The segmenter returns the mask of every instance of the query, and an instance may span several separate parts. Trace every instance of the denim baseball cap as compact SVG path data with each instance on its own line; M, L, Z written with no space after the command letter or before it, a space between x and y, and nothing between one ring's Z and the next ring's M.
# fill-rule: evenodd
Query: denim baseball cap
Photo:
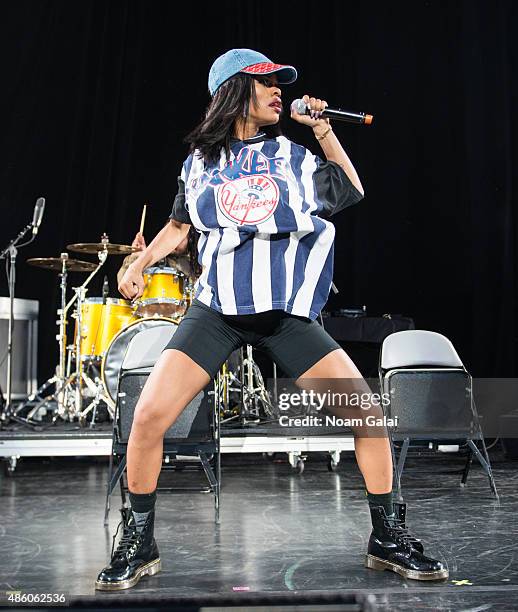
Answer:
M212 65L209 72L208 83L209 92L213 96L219 87L227 80L233 76L241 72L253 75L262 74L278 73L278 78L279 84L286 84L293 83L297 77L297 71L293 66L287 65L277 64L273 62L263 54L250 49L232 49L217 58Z

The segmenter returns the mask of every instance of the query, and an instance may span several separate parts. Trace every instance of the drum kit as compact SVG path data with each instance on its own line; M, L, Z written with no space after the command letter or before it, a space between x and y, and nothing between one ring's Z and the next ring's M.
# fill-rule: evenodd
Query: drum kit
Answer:
M24 402L16 408L15 414L31 407L24 420L32 424L42 408L53 411L53 424L60 418L71 421L78 419L83 426L91 414L91 427L95 422L98 406L103 401L113 419L119 372L127 347L133 336L143 330L156 325L168 327L172 336L192 299L193 285L188 277L175 268L155 266L144 270L145 289L141 298L133 302L127 300L110 298L104 290L102 297L86 297L88 286L101 269L109 256L128 255L138 250L132 246L110 243L108 236L104 233L99 243L80 243L67 245L67 249L72 252L97 255L97 263L69 258L68 253L62 253L60 257L34 258L27 261L30 265L59 273L60 305L57 312L59 359L54 375ZM74 287L74 297L66 302L68 272L90 273L80 287ZM73 342L69 343L67 330L70 315L75 320ZM45 395L49 388L53 388L53 393Z
M54 375L50 378L14 410L14 419L36 427L44 412L52 412L52 425L60 419L67 421L78 421L84 427L90 417L90 427L95 426L99 405L106 405L110 418L114 418L120 369L130 342L137 333L156 326L164 327L164 333L173 335L192 300L194 289L191 279L174 267L155 266L144 269L144 290L140 299L133 301L109 297L106 278L102 297L87 297L88 286L111 256L129 255L138 250L133 246L111 243L107 235L103 234L99 243L79 243L67 245L67 251L97 256L97 262L71 259L66 251L58 257L33 258L26 261L30 265L57 272L59 277L60 299L57 315L59 358ZM218 377L218 392L222 423L256 424L275 417L275 392L273 402L265 385L259 368L254 359L251 345L234 352L222 367ZM68 276L70 272L89 273L86 279L79 287L73 287L73 297L67 302ZM68 335L69 317L75 321L73 338ZM277 369L273 363L275 385Z

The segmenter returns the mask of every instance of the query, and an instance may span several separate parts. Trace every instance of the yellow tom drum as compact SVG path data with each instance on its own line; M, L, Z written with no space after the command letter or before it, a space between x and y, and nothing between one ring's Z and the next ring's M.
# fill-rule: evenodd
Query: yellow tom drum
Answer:
M83 358L90 358L97 356L96 348L97 338L102 317L103 302L102 298L86 298L81 305L81 319L80 350ZM77 338L77 319L76 321L75 337Z
M99 356L103 356L112 340L118 333L130 323L136 319L133 306L130 301L122 299L116 299L108 298L104 306L100 329L98 336L96 348Z
M187 297L185 291L187 287L185 275L175 268L169 267L150 267L143 271L145 286L144 291L136 307L136 314L140 317L154 317L152 316L177 318L184 315L188 305Z
M82 358L99 358L103 356L114 336L136 318L130 302L126 300L107 298L105 305L102 298L87 298L81 306L81 336L80 347Z

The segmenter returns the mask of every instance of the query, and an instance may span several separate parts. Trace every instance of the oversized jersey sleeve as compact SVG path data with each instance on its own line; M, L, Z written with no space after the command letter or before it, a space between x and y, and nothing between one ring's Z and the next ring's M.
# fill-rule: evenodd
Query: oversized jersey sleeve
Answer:
M317 197L322 204L322 209L318 214L323 218L329 217L352 205L357 203L364 197L353 184L341 166L331 160L323 161L317 157L317 162L318 166L314 173L314 182Z
M178 191L176 196L174 200L172 210L169 219L178 221L185 224L192 224L189 213L186 207L185 188L185 182L180 175L178 178Z

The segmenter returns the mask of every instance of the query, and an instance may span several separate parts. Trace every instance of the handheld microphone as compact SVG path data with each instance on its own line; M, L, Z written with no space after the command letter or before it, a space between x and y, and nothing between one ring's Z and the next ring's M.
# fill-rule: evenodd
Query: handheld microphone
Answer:
M320 117L323 118L358 124L370 125L373 121L373 115L348 111L340 109L327 108L322 111ZM307 104L301 99L297 99L292 102L291 108L300 114L305 115L309 115L310 111Z
M45 198L41 197L36 200L33 216L32 226L32 230L33 236L37 234L42 221L45 205Z

